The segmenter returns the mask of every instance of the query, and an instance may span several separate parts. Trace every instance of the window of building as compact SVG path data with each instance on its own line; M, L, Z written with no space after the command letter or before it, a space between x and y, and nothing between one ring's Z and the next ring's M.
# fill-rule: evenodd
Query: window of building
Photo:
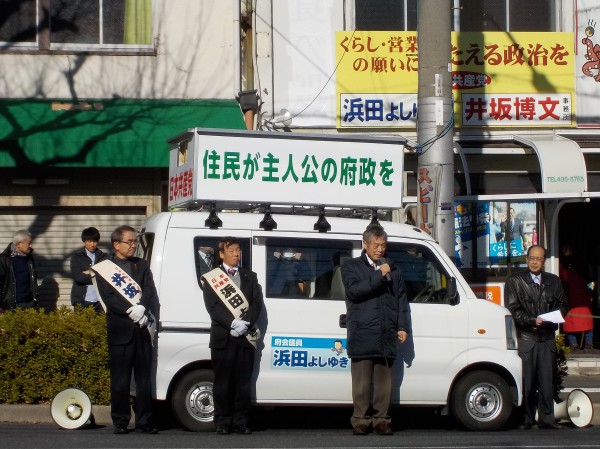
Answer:
M417 24L417 0L355 0L355 29L363 31L385 31L389 30L412 31L416 30Z
M455 263L468 281L484 282L494 278L503 277L509 275L513 269L524 267L526 254L529 247L538 244L541 240L539 233L539 215L536 202L521 202L492 201L488 202L458 202L454 203L455 215Z
M460 31L483 31L556 31L555 21L555 0L529 0L525 1L509 0L460 0L460 10L455 10L459 15Z
M266 297L295 298L328 299L344 300L345 296L341 275L340 266L346 260L352 257L353 242L338 240L314 239L268 238L266 242L267 275L266 280Z
M453 9L454 23L459 25L461 31L477 32L482 31L556 31L556 0L458 0L454 0L449 4ZM388 30L409 31L417 31L417 0L355 0L355 29L367 31L384 31Z
M104 51L108 50L147 51L151 49L153 44L152 31L152 0L0 0L0 7L4 17L0 24L0 48L6 50L26 49L24 50Z

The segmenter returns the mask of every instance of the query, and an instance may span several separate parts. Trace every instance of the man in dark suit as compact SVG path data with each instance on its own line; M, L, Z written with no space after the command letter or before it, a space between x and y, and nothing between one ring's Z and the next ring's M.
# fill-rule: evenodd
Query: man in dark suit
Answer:
M516 218L516 214L514 209L510 208L509 212L509 216L506 221L501 222L501 232L503 236L503 240L506 241L520 239L524 240L525 236L522 220Z
M219 255L222 261L220 267L231 279L241 291L248 303L248 309L237 319L220 298L208 281L204 281L203 292L205 304L212 320L210 338L211 357L214 373L213 393L215 410L214 420L217 434L228 434L232 431L241 434L251 434L249 423L251 380L254 365L255 349L247 338L248 332L252 329L258 318L263 305L263 295L255 273L248 269L240 267L241 251L239 241L234 237L222 239L219 243Z
M523 363L523 407L525 418L521 429L530 429L535 422L536 409L539 409L538 427L548 429L561 428L555 423L553 397L553 370L556 353L555 334L558 324L545 320L539 315L558 310L564 317L567 312L568 304L560 279L554 274L542 272L546 253L542 246L534 245L527 250L527 268L508 277L505 286L505 297L507 305L515 321L518 335L518 351Z
M106 320L111 380L111 416L113 421L115 434L125 434L129 432L128 426L131 416L129 397L132 370L134 370L136 388L135 409L135 433L153 434L158 433L152 422L152 388L151 384L152 346L150 335L146 327L148 323L150 311L157 312L158 304L158 295L148 263L144 260L133 256L137 243L135 230L129 226L118 226L111 235L111 242L115 252L111 259L114 264L130 276L141 289L141 297L137 305L133 305L119 293L115 287L100 276L96 275L98 290L107 310Z
M71 292L71 302L73 306L80 305L84 307L93 307L98 314L103 313L103 309L99 300L96 289L93 285L90 269L91 266L104 260L109 256L96 247L100 239L100 234L97 228L93 227L88 227L82 231L81 237L84 247L74 253L70 260L70 267L73 280L73 284Z

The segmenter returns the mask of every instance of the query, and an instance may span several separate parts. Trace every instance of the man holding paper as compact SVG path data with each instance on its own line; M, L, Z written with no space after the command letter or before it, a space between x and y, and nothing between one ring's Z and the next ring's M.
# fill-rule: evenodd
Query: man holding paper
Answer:
M505 284L505 301L515 321L518 335L519 354L523 362L523 407L525 418L521 429L530 429L535 422L536 409L539 409L539 417L538 428L555 429L561 428L555 423L553 397L553 370L556 354L555 333L562 318L567 313L568 304L560 279L555 275L541 271L545 261L546 251L541 245L532 245L527 252L527 269L510 275ZM536 404L536 391L539 399Z

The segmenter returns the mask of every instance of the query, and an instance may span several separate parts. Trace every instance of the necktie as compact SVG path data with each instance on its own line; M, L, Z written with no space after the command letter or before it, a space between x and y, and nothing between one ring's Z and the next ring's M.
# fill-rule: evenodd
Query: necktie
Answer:
M211 269L212 267L212 262L211 257L207 255L206 257L205 255L205 262L208 268Z
M228 275L232 277L235 276L237 270L233 268L229 268L227 271Z

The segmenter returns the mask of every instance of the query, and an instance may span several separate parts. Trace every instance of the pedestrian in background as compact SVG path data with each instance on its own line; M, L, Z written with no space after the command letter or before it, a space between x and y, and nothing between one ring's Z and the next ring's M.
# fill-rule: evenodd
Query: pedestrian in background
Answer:
M80 305L84 307L92 307L98 314L103 313L103 309L96 290L92 282L90 267L95 264L105 260L108 256L97 247L101 235L96 227L88 227L83 230L81 234L81 239L83 243L83 247L74 254L70 260L70 267L73 283L71 293L71 303L73 306Z
M383 257L386 251L387 241L387 234L380 225L373 224L367 227L363 235L363 250L361 256L345 262L341 267L343 283L346 291L347 321L347 352L351 360L352 392L354 410L351 419L354 435L366 435L372 426L373 432L382 435L392 435L391 419L388 413L391 400L392 386L392 367L396 356L397 342L405 343L410 331L410 309L407 297L405 283L401 272L392 261Z
M17 308L38 308L38 291L37 274L34 260L32 255L33 249L31 246L32 240L31 234L26 230L20 230L15 233L12 243L0 254L0 291L1 297L0 309L5 310L14 310Z

